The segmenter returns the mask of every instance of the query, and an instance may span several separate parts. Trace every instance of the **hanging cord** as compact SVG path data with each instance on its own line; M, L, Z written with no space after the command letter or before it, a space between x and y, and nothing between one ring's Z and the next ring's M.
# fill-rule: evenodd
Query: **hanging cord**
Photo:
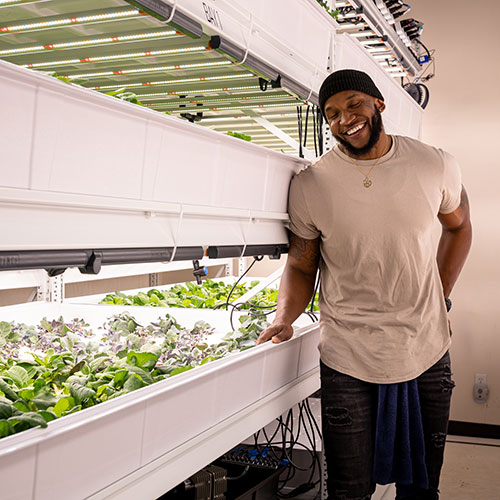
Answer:
M317 142L318 137L317 124L316 110L316 106L314 106L313 109L313 136L314 142L315 156L318 157L318 146Z
M240 66L244 64L245 63L249 53L250 44L253 27L254 22L253 15L251 12L250 17L250 26L247 40L247 44L245 53L243 58L242 61L238 62L239 63L234 63L234 66Z
M243 242L243 246L242 251L240 255L240 259L244 257L247 246L247 240L246 236L249 228L253 220L250 209L248 212L248 220L246 224L246 225L242 231Z
M319 106L314 106L313 110L314 126L314 141L316 156L323 156L323 117L320 110Z
M319 156L322 156L324 152L323 143L324 138L323 131L323 116L319 107L320 106L316 106L317 129L318 139L318 144Z
M302 130L303 132L302 126L303 128L302 119L302 110L300 106L297 106L297 124L299 140L299 156L300 158L304 158L303 150L302 145Z
M320 284L320 270L318 270L314 289L310 307L309 313L311 313L314 317L317 322L317 318L314 309L314 304L316 296L316 293L317 295Z
M280 462L286 461L287 465L284 478L279 480L278 498L291 498L311 490L321 483L321 463L317 453L316 440L322 438L320 429L311 410L308 398L297 404L298 414L295 420L293 409L289 410L284 417L282 416L276 419L277 424L271 437L267 433L265 428L254 435L254 445L257 450L265 448L273 458ZM293 460L293 452L298 448L305 450L310 456L310 465L305 467L298 467ZM283 491L296 474L298 470L310 472L306 481L287 493ZM306 444L299 442L302 432ZM320 478L314 481L314 476L319 470ZM259 440L262 431L264 442ZM298 424L296 429L294 421ZM277 448L281 444L281 449Z
M308 106L307 105L306 112L304 128L304 132L303 147L306 148L307 148L307 141L308 123L310 107Z
M178 239L183 219L184 213L184 208L181 204L179 218L177 228L174 237L174 248L169 261L167 262L171 263L174 260L176 253L178 245Z
M174 0L172 9L171 13L169 17L165 22L166 23L170 23L173 19L176 11L177 5L177 0Z
M238 279L235 283L230 291L230 292L227 297L226 302L214 306L214 310L219 308L224 307L228 310L228 306L232 306L234 311L234 305L229 302L231 296L236 287L242 279L251 269L255 264L257 262L262 260L264 256L254 256L254 260L250 265Z

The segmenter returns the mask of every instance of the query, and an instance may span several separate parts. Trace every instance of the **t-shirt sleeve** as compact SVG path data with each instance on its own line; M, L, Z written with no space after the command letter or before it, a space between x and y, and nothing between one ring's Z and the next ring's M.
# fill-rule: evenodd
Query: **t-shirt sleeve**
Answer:
M318 238L320 236L320 232L311 219L309 211L304 194L302 184L302 178L295 176L292 180L290 185L288 201L288 211L290 219L290 230L299 237L310 240Z
M439 212L443 214L449 214L458 208L461 198L462 184L460 167L456 159L451 155L443 151L444 155L444 168L442 190L442 198Z

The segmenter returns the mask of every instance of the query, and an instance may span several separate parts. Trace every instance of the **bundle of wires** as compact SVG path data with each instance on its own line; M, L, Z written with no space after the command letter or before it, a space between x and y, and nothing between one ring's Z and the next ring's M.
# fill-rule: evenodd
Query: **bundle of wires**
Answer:
M297 405L298 413L295 417L293 409L288 410L286 416L276 419L276 427L270 438L264 428L254 435L254 445L257 451L265 449L279 462L287 466L279 483L278 494L279 498L291 498L311 490L321 483L321 465L316 444L317 439L321 441L321 431L310 407L309 399L305 399ZM309 471L308 480L287 493L288 485L298 471ZM294 460L294 454L298 449L305 450L309 456L311 462L305 467L299 466ZM298 441L303 430L307 444ZM319 479L314 480L317 473L319 473ZM319 488L318 497L321 493L321 488ZM294 429L294 422L298 422Z
M276 312L277 308L277 304L274 304L266 306L260 306L249 302L231 303L230 298L234 290L239 283L258 261L262 260L263 256L255 256L253 261L245 271L238 279L233 286L228 295L226 301L215 306L214 309L224 308L227 310L231 307L230 316L230 320L231 328L235 331L233 320L234 311L240 311L244 309L247 314L254 317L265 317ZM309 309L303 312L312 320L313 323L318 321L318 317L314 311L314 301L319 287L320 275L318 271L312 300Z
M285 417L282 416L276 419L276 427L270 438L264 428L254 435L254 447L260 453L264 450L270 454L280 463L286 465L285 476L279 483L278 497L283 498L292 498L315 488L321 481L321 466L316 445L316 439L322 440L321 431L310 407L309 399L305 399L298 404L298 414L295 419L293 409L289 410ZM215 308L231 308L230 318L231 326L234 331L233 318L233 312L241 310L244 305L248 308L244 311L253 316L266 316L276 312L276 304L261 307L251 303L230 303L230 297L237 285L252 268L263 257L254 257L254 261L250 265L234 284L225 302ZM307 481L290 491L285 493L287 486L298 470L303 471L310 471ZM310 465L304 468L297 465L294 461L293 454L298 448L306 450L310 457ZM316 279L313 296L309 310L304 312L315 322L319 320L314 311L314 300L320 284L320 273L318 272ZM237 480L245 476L249 469L248 465L239 476L228 479ZM298 441L303 429L308 445ZM313 480L318 470L320 479ZM320 498L321 492L320 488L316 498ZM298 422L294 429L294 420ZM264 440L260 439L262 434Z

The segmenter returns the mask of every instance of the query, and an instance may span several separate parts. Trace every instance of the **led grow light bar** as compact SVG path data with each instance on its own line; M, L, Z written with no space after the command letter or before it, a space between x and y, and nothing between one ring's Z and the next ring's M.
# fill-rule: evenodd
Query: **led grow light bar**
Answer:
M63 66L87 63L95 63L119 60L133 59L145 57L151 57L169 55L176 55L180 54L201 52L209 49L205 46L194 46L174 49L170 49L146 51L124 54L112 54L105 56L98 56L86 57L54 61L49 61L25 64L20 66L27 68L33 68L57 66Z
M214 61L216 62L195 63L175 65L165 66L158 66L142 68L134 68L111 71L93 72L69 75L65 75L66 78L74 79L85 78L95 78L104 76L123 75L127 75L158 72L197 69L218 67L232 65L231 61Z
M260 90L260 87L256 85L252 86L228 87L222 87L206 89L178 90L170 92L163 92L151 93L137 94L137 97L141 100L145 100L171 96L176 95L191 95L208 93L219 92L226 92L254 90ZM269 90L275 90L274 88Z
M229 100L234 100L235 96L229 94L229 96L218 98L211 98L209 97L205 99L202 98L198 99L171 99L167 100L162 103L152 104L147 104L147 106L154 108L160 106L174 106L186 104L205 104L221 102L226 102ZM265 95L250 96L242 97L238 97L238 100L244 101L255 100L259 100L263 101L285 99L292 99L294 98L286 94L276 96L272 95L265 96Z
M76 25L106 21L134 17L146 14L137 9L127 9L128 10L123 10L91 15L83 15L71 17L63 17L59 16L59 19L56 19L31 23L19 24L14 24L0 27L0 32L5 33L12 33L60 27L71 25Z
M267 104L248 104L237 106L223 106L206 108L198 107L189 107L178 109L169 109L169 111L181 113L192 111L219 111L230 110L253 109L258 109L274 107L279 107L298 106L299 102L293 103Z
M63 42L58 42L48 43L44 45L38 45L0 50L0 56L12 56L53 50L70 49L82 47L88 47L114 43L120 43L133 41L137 41L167 37L180 37L185 35L174 30L168 30L166 31L158 31L143 33L116 35L104 37Z
M223 117L211 117L204 119L204 122L209 122L228 121L232 120L249 121L253 125L257 125L255 122L251 121L251 118L247 116L227 116ZM269 114L263 113L261 116L267 119L272 119L291 118L295 119L289 122L296 126L297 121L297 117L296 113L288 113L279 113Z
M47 2L52 0L0 0L0 8L2 7L19 6L26 4L41 3Z
M117 84L91 87L87 87L92 90L108 90L126 88L139 88L145 86L152 86L175 85L181 83L194 83L206 81L228 80L243 79L257 76L252 73L244 73L240 74L236 74L201 77L169 80L155 81L139 82L126 84Z

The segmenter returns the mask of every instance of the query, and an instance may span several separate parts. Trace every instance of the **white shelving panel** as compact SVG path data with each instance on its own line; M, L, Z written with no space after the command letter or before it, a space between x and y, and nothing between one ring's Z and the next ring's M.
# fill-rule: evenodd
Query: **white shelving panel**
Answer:
M280 345L266 344L205 365L123 396L49 423L47 429L32 429L0 440L0 479L3 500L62 500L91 498L154 499L170 489L290 407L319 388L317 343L319 332L317 325L310 325L305 317L305 327L299 329L292 340ZM187 328L202 318L223 333L229 331L229 314L218 311L110 307L42 303L1 308L1 320L33 323L44 317L83 317L92 325L99 325L109 316L127 310L139 321L153 321L159 316L168 312Z
M9 228L0 246L2 250L114 247L140 247L284 243L288 240L282 223L287 220L286 208L288 184L292 175L303 167L305 162L153 111L81 88L67 85L52 78L0 61L1 94L0 104L5 113L11 117L11 124L0 137L0 147L4 153L0 190L0 223ZM241 188L241 179L245 179L245 187Z
M254 0L250 3L244 0L179 0L178 8L203 26L204 32L223 36L242 49L268 65L289 82L291 80L308 91L317 93L322 81L326 77L333 58L333 33L338 25L315 0ZM305 99L311 95L300 95Z
M384 125L388 133L403 135L420 139L423 110L373 58L369 57L361 44L355 39L346 34L335 35L335 70L350 68L368 72L383 95L387 107L383 114Z

